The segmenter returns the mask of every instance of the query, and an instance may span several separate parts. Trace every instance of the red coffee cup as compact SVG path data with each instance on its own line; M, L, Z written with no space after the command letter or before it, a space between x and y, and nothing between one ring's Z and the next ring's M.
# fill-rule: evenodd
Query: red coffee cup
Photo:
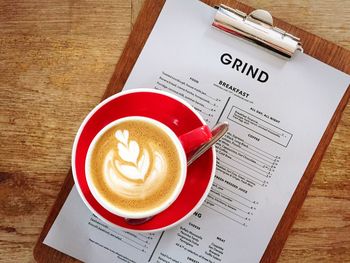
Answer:
M167 92L148 89L137 89L116 94L103 101L92 110L84 120L75 138L72 154L72 170L76 186L83 201L93 213L103 220L111 224L128 230L143 231L155 231L167 229L181 222L187 218L202 204L210 189L214 178L215 164L215 152L213 148L207 152L188 168L186 164L186 154L194 150L211 138L210 130L200 115L185 101ZM168 133L176 144L182 157L183 176L177 191L169 201L164 206L149 213L133 214L120 212L107 205L94 188L89 179L89 172L86 166L89 155L89 148L93 148L94 142L105 129L127 118L143 118L157 124ZM124 218L140 218L154 216L151 220L140 225L129 225Z

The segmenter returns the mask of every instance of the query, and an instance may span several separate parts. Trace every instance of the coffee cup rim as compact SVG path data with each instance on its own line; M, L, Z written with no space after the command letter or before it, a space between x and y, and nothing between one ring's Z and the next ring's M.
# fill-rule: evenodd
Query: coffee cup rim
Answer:
M140 116L128 116L115 120L108 124L104 127L96 134L94 138L90 144L85 161L85 165L86 179L90 190L95 199L106 209L110 212L114 214L125 218L136 219L144 218L154 216L158 214L166 209L174 202L181 192L185 182L187 175L187 161L185 152L183 147L178 137L169 127L162 123L158 121L148 117ZM169 199L160 206L151 210L144 212L129 212L119 209L112 204L98 193L98 191L92 181L90 169L89 164L91 159L91 155L96 143L106 131L115 126L121 123L125 122L131 120L139 120L148 122L155 125L167 134L171 139L175 146L178 153L181 164L180 178L178 182L174 191Z
M141 92L159 94L164 96L169 97L179 102L188 108L199 120L203 125L206 123L203 118L189 103L185 101L181 98L175 95L165 91L147 88L139 88L125 91L121 91L105 99L98 104L87 114L79 127L74 140L72 150L71 167L72 165L72 173L75 184L80 197L88 208L101 219L105 222L112 226L118 227L126 231L139 232L156 232L165 230L173 227L179 224L189 218L203 203L209 193L214 180L215 173L216 167L216 156L215 145L212 146L212 168L210 173L210 177L206 188L198 202L192 208L188 213L183 216L178 220L167 225L162 226L157 228L144 230L140 229L129 228L121 226L110 221L106 218L99 214L91 204L87 200L82 190L77 176L75 163L76 159L76 153L79 140L83 130L88 122L97 111L105 105L111 101L116 99L122 96L134 93L143 93Z

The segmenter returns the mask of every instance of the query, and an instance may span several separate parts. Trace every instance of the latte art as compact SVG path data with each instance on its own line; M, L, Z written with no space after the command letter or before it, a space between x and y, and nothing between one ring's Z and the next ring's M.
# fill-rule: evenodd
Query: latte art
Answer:
M145 197L157 188L162 183L165 178L167 169L165 160L164 159L164 153L160 152L155 145L150 144L148 148L144 148L140 150L140 146L136 141L132 140L129 141L129 130L117 130L115 137L119 142L117 145L116 149L113 149L108 153L104 162L103 175L106 183L112 191L127 198ZM151 160L153 161L151 165Z
M173 193L178 184L181 170L181 165L176 146L168 134L158 127L145 121L135 120L120 123L104 132L104 134L97 141L91 154L90 167L91 178L95 187L101 196L116 208L126 211L146 211L157 207L166 202Z
M140 157L139 158L140 150L139 144L136 141L132 140L129 143L129 134L128 130L116 130L115 137L119 140L118 147L118 153L120 157L124 162L119 162L121 161L116 160L115 164L121 174L130 179L134 179L135 180L139 179L144 181L146 173L149 169L150 163L150 159L149 154L147 149L143 149ZM163 164L159 163L159 164L160 166Z

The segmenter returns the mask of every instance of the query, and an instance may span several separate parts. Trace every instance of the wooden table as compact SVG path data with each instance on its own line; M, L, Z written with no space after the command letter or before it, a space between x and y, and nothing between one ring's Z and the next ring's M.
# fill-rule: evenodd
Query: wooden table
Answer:
M0 143L0 219L0 262L33 262L32 249L70 166L70 153L74 135L85 115L99 102L128 37L143 1L139 0L66 1L62 0L42 1L9 1L1 0L0 5ZM303 207L293 228L279 261L284 262L308 261L335 262L350 261L350 142L350 107L347 106L335 135L326 153ZM246 4L270 10L274 16L283 18L288 22L335 42L346 48L350 49L350 2L331 0L327 2L313 0L305 1L284 1L280 3L270 0L248 0Z

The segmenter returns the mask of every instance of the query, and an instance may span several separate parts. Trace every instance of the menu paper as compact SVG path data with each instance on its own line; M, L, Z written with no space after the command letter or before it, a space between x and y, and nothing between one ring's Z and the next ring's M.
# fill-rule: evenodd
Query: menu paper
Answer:
M215 12L213 8L195 0L167 0L149 38L126 83L124 90L147 87L170 92L189 102L202 116L210 127L221 121L229 122L230 130L217 144L217 168L212 188L204 203L196 213L183 223L167 231L152 233L130 233L108 225L92 214L84 204L74 187L43 243L84 262L207 262L211 263L226 262L259 262L289 201L350 81L349 76L305 54L298 53L290 60L285 60L257 47L223 33L211 26Z

